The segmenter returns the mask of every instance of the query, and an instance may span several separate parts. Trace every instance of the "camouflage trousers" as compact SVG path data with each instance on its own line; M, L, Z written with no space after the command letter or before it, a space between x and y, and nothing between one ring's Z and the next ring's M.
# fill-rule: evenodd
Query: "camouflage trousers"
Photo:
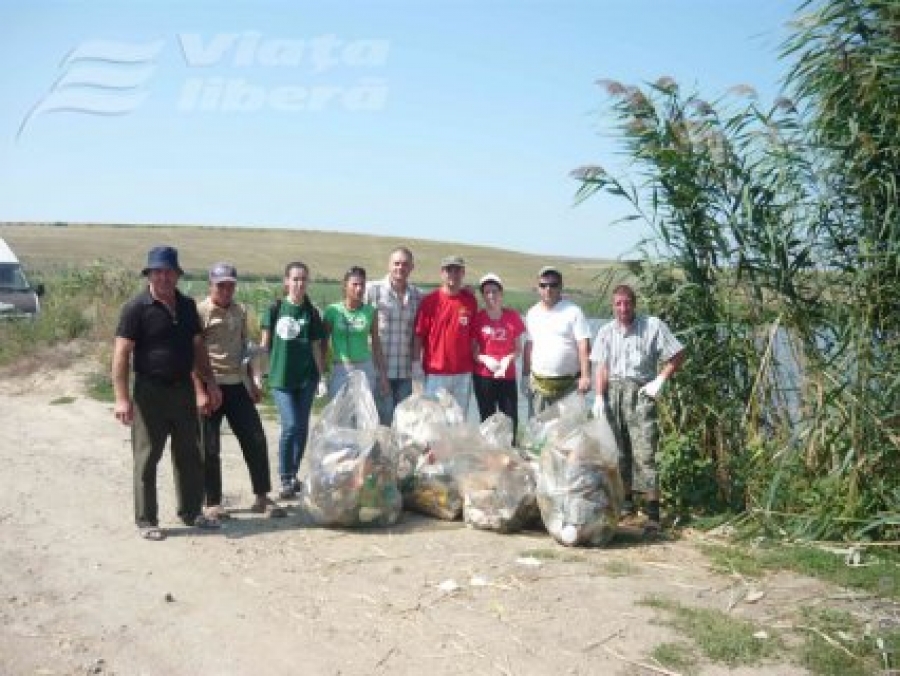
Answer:
M639 492L658 491L659 487L657 462L656 458L659 441L659 430L657 404L655 400L645 395L637 394L641 384L631 380L615 380L609 382L607 394L607 415L615 436L619 454L619 467L626 493L632 490Z

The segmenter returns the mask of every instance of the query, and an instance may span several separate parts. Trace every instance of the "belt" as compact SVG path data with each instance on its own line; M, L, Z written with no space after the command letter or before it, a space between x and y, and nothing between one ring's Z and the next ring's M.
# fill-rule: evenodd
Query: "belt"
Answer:
M581 373L563 376L542 376L532 372L531 377L532 386L535 392L544 397L559 397L569 392L577 383Z
M533 372L534 377L541 380L552 381L560 381L576 379L580 378L580 371L570 375L552 376L546 376L538 374Z

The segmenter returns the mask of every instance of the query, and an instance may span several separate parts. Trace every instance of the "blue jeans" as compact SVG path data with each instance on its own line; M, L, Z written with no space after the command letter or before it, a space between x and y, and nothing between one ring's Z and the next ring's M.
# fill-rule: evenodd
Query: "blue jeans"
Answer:
M282 487L290 486L296 476L304 454L308 438L310 417L318 383L316 379L308 382L305 386L295 389L272 388L272 397L278 409L281 425L281 431L279 443L279 471Z
M375 400L379 415L381 425L387 426L391 426L395 409L398 404L407 398L412 394L412 378L399 378L397 379L388 379L390 390L388 394L384 394L376 390Z
M329 400L333 399L348 380L350 373L357 371L361 371L365 374L370 391L374 394L377 389L377 383L374 363L370 360L369 361L350 364L335 362L332 367L331 376L328 385L328 394Z

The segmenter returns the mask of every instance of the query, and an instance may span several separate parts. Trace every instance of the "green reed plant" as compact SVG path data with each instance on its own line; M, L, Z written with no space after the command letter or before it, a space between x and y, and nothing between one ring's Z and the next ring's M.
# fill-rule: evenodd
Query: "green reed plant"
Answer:
M804 2L783 56L796 60L788 75L788 97L763 108L744 86L711 104L666 77L642 88L606 81L617 132L631 161L631 177L622 180L595 166L578 170L580 200L599 192L627 201L633 212L626 218L646 221L654 235L640 247L644 262L636 268L643 302L681 332L690 357L666 399L663 424L675 447L712 463L719 504L745 504L766 527L805 537L888 537L898 532L900 487L900 228L896 177L900 176L900 90L896 76L900 69L900 4L880 0ZM667 467L681 472L662 476L675 496L691 494L682 483L691 464L669 460Z
M664 77L644 90L612 82L603 83L614 101L613 108L626 151L633 159L638 183L629 185L595 166L581 170L581 200L601 190L628 201L636 216L647 221L656 236L642 245L643 264L633 266L644 304L681 332L689 355L688 367L676 379L663 414L664 431L674 440L663 451L663 480L678 511L690 506L713 509L726 505L744 507L746 478L734 474L736 468L744 468L747 442L760 434L773 432L774 421L788 419L788 413L770 405L776 398L775 363L760 346L768 335L766 327L780 320L786 309L773 302L779 295L775 289L790 289L793 295L798 284L788 275L775 273L771 264L805 245L796 233L796 219L782 188L789 185L785 171L772 172L773 153L764 143L774 135L779 141L778 152L788 145L789 124L777 117L780 108L765 116L751 102L726 115L693 94L683 95L676 83ZM766 124L769 136L751 133L752 124ZM789 432L783 424L774 432L786 436ZM763 224L773 223L762 235L758 229Z
M818 425L809 427L803 462L839 478L838 494L845 496L839 517L857 525L852 536L894 536L898 533L900 484L900 359L900 226L897 178L900 174L900 90L897 77L900 66L900 5L884 0L833 0L803 4L794 36L785 43L784 55L795 60L788 81L803 112L810 146L816 149L822 174L818 230L826 255L828 275L834 280L832 298L822 312L831 348L813 354L817 395L810 403L810 416Z

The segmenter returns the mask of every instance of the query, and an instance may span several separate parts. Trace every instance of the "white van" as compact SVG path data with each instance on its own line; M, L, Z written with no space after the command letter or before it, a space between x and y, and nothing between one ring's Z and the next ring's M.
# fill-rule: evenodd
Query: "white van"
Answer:
M0 320L22 318L36 318L40 311L40 303L39 298L44 292L43 283L32 287L27 280L16 255L2 238L0 238Z

